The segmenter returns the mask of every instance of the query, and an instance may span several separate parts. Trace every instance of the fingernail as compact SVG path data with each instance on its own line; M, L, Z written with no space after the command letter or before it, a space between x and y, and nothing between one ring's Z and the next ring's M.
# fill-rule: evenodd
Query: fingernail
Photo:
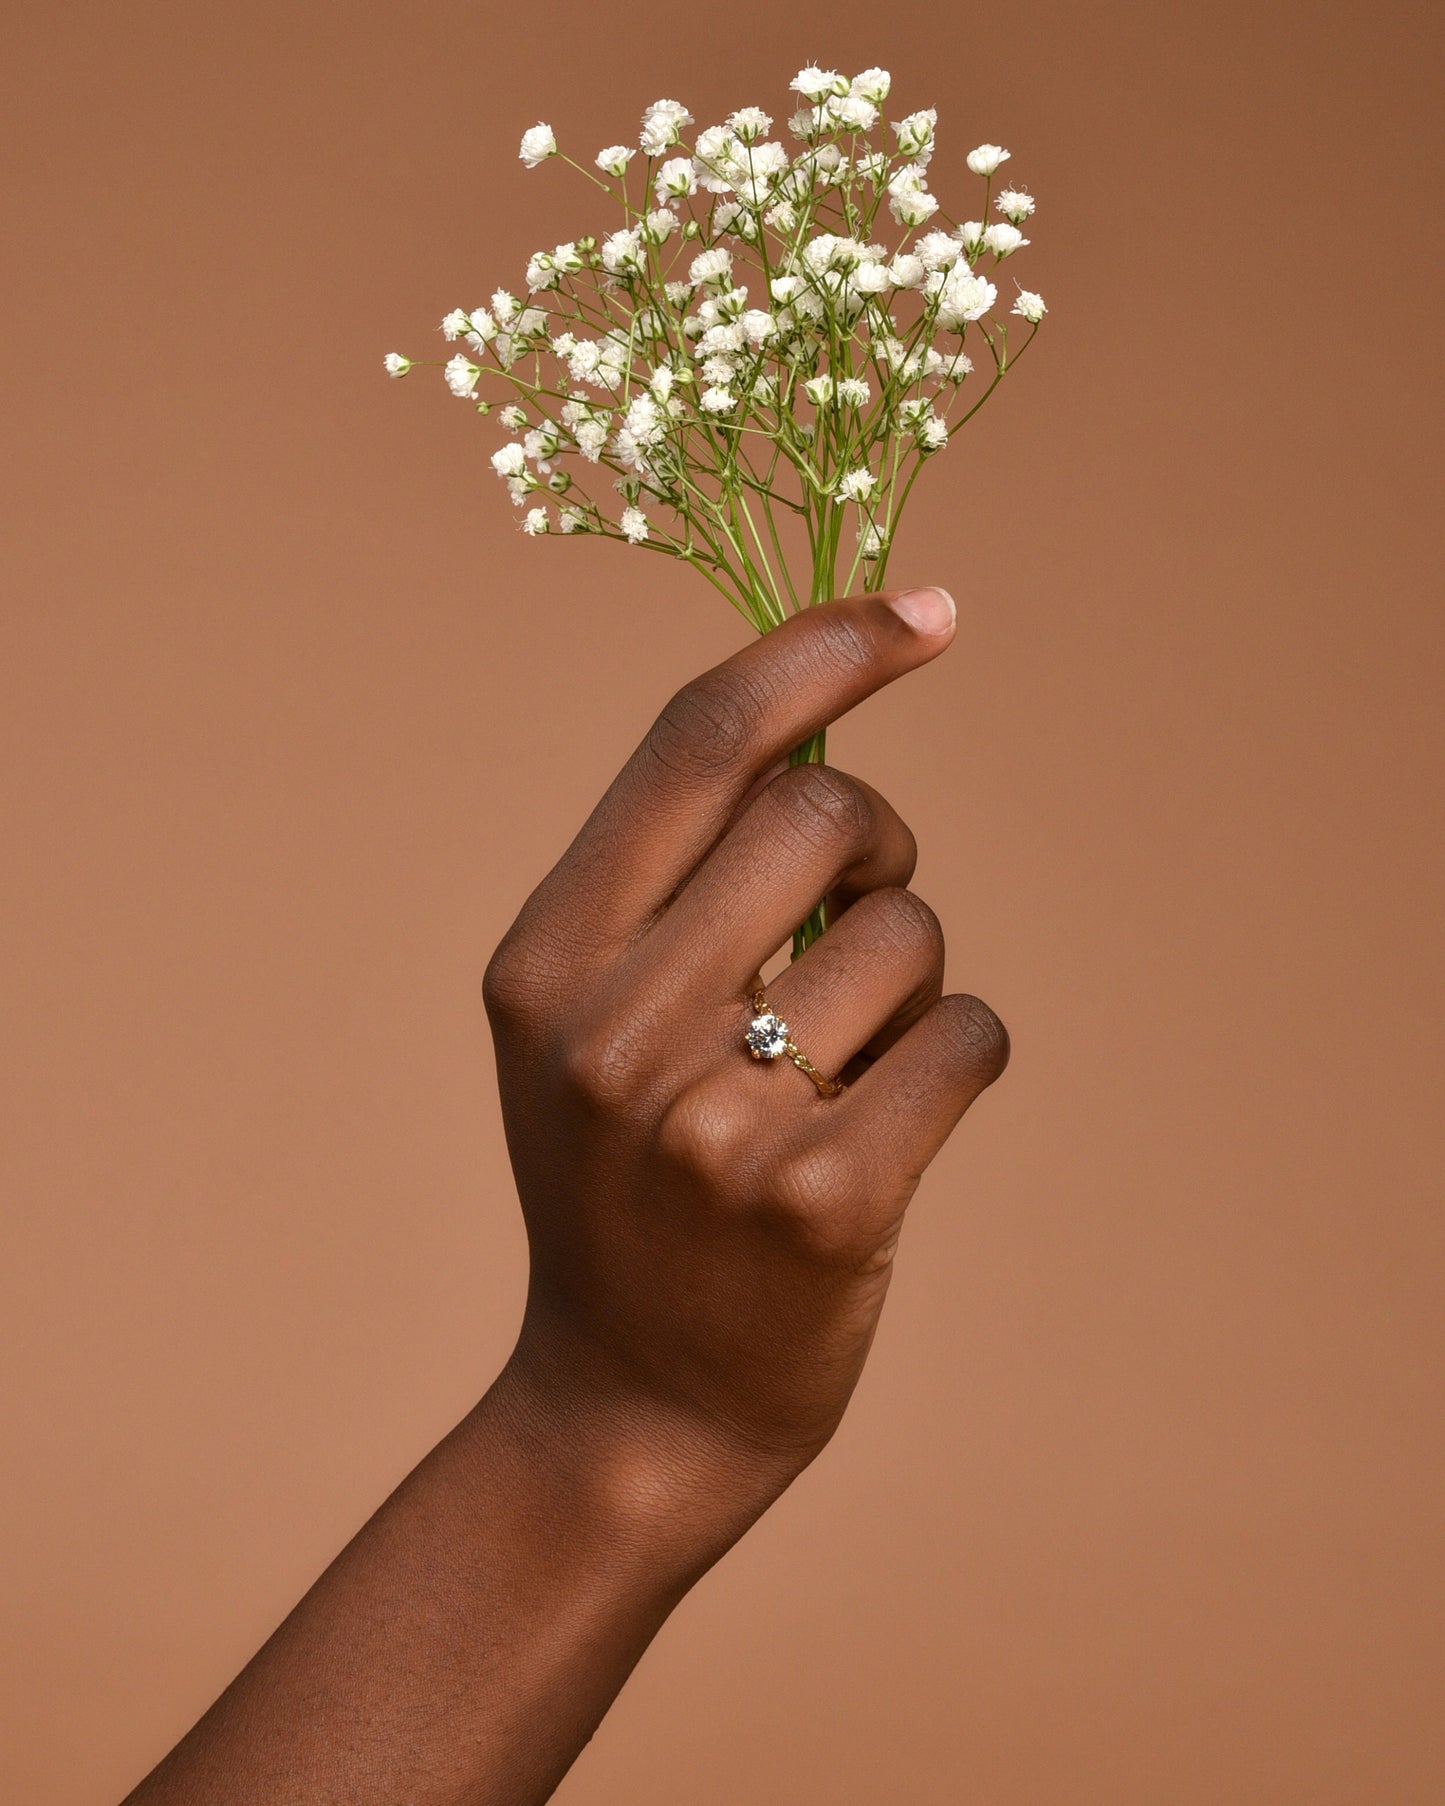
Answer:
M926 635L938 636L952 631L956 620L956 609L952 598L947 591L939 587L909 589L886 597L889 606L916 631Z

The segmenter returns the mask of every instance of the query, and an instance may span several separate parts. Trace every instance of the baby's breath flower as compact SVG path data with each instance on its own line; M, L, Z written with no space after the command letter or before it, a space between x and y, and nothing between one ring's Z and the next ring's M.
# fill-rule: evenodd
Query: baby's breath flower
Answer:
M925 165L931 156L938 111L931 108L910 114L907 118L892 125L897 136L899 154Z
M693 159L689 156L669 158L662 163L655 177L654 186L659 205L669 198L684 198L696 192L697 184Z
M877 483L877 477L865 467L858 467L845 473L840 480L836 492L836 499L841 502L854 502L861 505L869 499Z
M557 154L557 143L551 127L542 122L524 132L518 154L528 168L535 168L545 159Z
M828 100L825 109L830 123L839 129L858 132L869 132L876 125L878 117L878 107L861 95L849 95Z
M640 139L641 148L649 156L660 155L680 140L682 128L693 123L693 117L682 104L671 100L660 100L648 107L643 115Z
M992 253L1001 260L1031 242L1013 225L1003 221L988 226L983 234L982 242L983 249Z
M814 66L808 66L799 72L789 84L790 88L799 93L816 107L830 96L847 94L850 84L835 71L826 71Z
M758 107L745 107L728 116L727 125L743 145L751 144L764 137L773 124L772 118Z
M879 106L888 96L891 86L891 77L888 71L876 67L865 70L854 76L850 85L850 94L860 97Z
M590 534L660 547L710 570L762 630L790 612L787 592L738 545L733 508L742 487L801 512L809 529L813 568L794 589L838 593L839 561L883 584L899 512L921 463L945 448L958 387L974 368L963 345L986 347L987 391L1012 366L1005 333L967 330L999 304L997 288L975 269L985 251L998 261L1023 247L1035 200L1015 186L974 205L993 219L940 229L929 222L950 218L927 181L938 121L933 108L904 114L889 131L878 114L892 90L887 70L867 68L850 79L813 65L797 74L792 148L771 139L771 115L748 105L683 141L693 117L679 101L657 101L643 112L639 142L648 162L641 191L618 198L637 150L610 144L595 155L615 208L610 222L527 258L525 288L494 291L489 308L448 313L441 330L457 351L444 366L447 386L483 414L494 405L476 394L482 372L505 377L500 417L511 438L491 458L528 536ZM560 154L552 128L540 122L522 137L521 159L531 167ZM966 159L973 172L991 179L1009 155L1000 145L979 145ZM1046 310L1040 296L1020 288L1011 314L1036 329ZM840 550L837 509L856 507L857 551ZM413 361L394 352L383 360L390 376L406 375Z
M482 370L462 354L457 354L446 364L444 373L447 384L453 395L459 398L466 398L472 395Z
M701 253L693 259L689 269L690 280L695 285L724 282L729 279L733 260L732 253L724 247L714 247Z
M995 173L1003 161L1009 160L1010 152L995 144L982 144L968 154L966 160L968 168L976 175L988 177Z

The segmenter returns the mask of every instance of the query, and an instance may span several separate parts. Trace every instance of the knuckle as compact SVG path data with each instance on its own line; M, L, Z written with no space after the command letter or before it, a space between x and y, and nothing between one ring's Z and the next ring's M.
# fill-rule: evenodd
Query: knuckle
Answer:
M856 781L827 765L808 765L795 768L782 779L778 801L796 837L809 847L848 850L862 847L870 837L874 821L874 810L868 795Z
M785 1227L793 1241L812 1257L853 1265L861 1254L858 1224L868 1200L868 1189L858 1160L830 1141L813 1144L771 1162L762 1204L765 1215Z
M715 1086L698 1084L684 1089L666 1106L657 1129L658 1158L670 1172L709 1190L717 1190L722 1182L735 1183L747 1159L746 1126L733 1102Z
M585 1110L598 1114L613 1114L634 1104L644 1063L638 1034L610 1018L574 1026L561 1043L557 1056L562 1083L568 1095Z
M944 997L937 1006L948 1047L961 1068L985 1084L997 1078L1006 1066L1010 1051L1010 1040L1004 1024L989 1006L976 997L964 994Z
M760 712L759 700L750 684L735 675L710 673L685 686L666 704L646 738L649 756L669 773L689 777L709 776L741 765L751 749Z
M940 961L944 951L944 938L941 925L932 908L912 891L896 886L868 893L854 908L865 907L871 932L880 948Z
M490 958L483 974L482 995L488 1018L496 1027L511 1027L530 1016L538 987L535 965L526 941L514 928L507 933Z

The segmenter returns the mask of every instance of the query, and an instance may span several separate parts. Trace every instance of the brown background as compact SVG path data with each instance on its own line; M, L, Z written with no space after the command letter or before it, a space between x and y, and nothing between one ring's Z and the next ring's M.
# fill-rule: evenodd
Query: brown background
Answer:
M4 931L4 1797L36 1806L114 1800L191 1721L389 1487L472 1401L509 1350L523 1294L523 1244L500 1138L477 980L488 950L668 691L738 642L738 623L702 583L617 547L523 541L484 460L498 436L424 374L388 385L382 351L435 355L434 321L518 274L528 251L597 220L581 178L516 162L518 133L540 115L588 156L665 93L707 120L782 90L804 60L891 66L898 108L940 106L939 190L959 193L966 149L994 137L1040 198L1033 249L1013 268L1054 310L1034 355L924 486L895 574L950 585L964 618L956 651L836 733L835 758L887 790L919 831L921 888L950 930L952 982L987 996L1013 1028L1015 1061L919 1194L874 1359L837 1443L669 1624L558 1797L572 1806L1419 1804L1445 1799L1441 1625L1439 588L1427 513L1438 446L1437 10L1423 6L869 6L263 4L31 8L7 25L6 505Z

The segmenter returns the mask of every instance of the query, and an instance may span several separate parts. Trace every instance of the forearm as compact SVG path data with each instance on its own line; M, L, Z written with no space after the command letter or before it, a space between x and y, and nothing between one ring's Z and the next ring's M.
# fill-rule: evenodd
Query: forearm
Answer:
M671 1609L786 1482L745 1479L743 1467L650 1416L644 1405L612 1386L577 1385L546 1362L514 1359L484 1400L419 1466L346 1548L212 1709L127 1802L127 1806L264 1806L282 1802L433 1806L525 1806L548 1799Z

